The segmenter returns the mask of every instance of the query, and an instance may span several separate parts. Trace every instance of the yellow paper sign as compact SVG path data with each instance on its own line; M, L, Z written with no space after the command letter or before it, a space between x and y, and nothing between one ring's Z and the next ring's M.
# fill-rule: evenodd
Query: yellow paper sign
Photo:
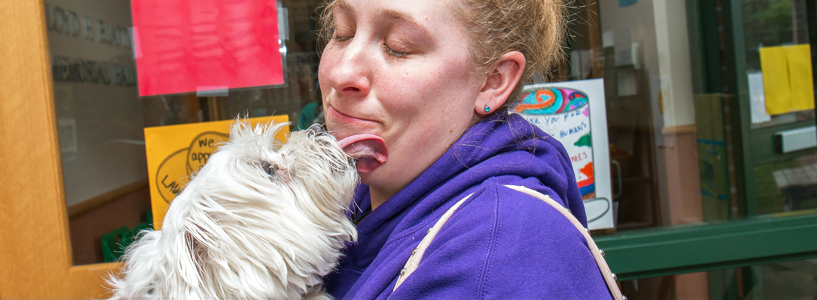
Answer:
M803 45L767 47L760 48L760 55L767 114L774 115L805 110L814 110L814 99L810 51L810 45L804 43Z
M156 127L144 128L145 136L154 229L159 230L167 210L172 200L181 192L193 173L202 167L221 144L229 139L229 128L236 120L223 121ZM260 123L275 122L275 123L288 122L288 115L264 117L248 119L253 126ZM285 142L288 136L289 126L285 126L275 137L278 141Z

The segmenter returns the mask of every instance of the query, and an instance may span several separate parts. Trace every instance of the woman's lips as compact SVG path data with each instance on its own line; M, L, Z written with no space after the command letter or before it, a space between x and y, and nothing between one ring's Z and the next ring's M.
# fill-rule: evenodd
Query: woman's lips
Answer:
M372 120L359 118L347 115L340 112L330 105L326 112L327 123L331 125L333 134L337 139L342 149L357 160L357 168L359 172L364 173L370 172L377 168L387 160L388 155L388 151L384 141L382 138L372 133L376 130L379 122Z
M379 123L377 121L350 116L340 112L330 105L327 111L327 123L331 123L332 130L331 130L338 140L342 140L352 134L357 133L373 133Z

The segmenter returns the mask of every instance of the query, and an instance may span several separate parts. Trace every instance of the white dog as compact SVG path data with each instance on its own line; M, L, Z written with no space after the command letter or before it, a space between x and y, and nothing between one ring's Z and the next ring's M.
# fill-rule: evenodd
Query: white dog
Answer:
M283 124L252 127L244 122L237 122L231 129L230 141L220 147L170 206L160 231L147 232L127 250L121 278L112 277L109 281L116 299L272 299L331 298L322 292L321 277L333 271L345 242L356 240L356 230L346 215L358 177L353 159L345 153L332 136L313 128L292 133L286 145L277 144L273 137Z

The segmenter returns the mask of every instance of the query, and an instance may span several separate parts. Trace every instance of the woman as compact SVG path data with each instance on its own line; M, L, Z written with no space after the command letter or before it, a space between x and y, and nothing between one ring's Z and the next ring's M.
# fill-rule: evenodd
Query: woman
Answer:
M356 192L354 217L358 223L359 241L349 247L336 272L327 276L327 290L337 298L362 299L385 298L607 298L611 297L581 233L563 216L538 199L504 186L508 184L529 187L561 203L586 225L583 205L566 152L558 142L514 114L509 116L503 108L535 70L546 70L560 52L564 5L561 0L332 0L327 6L322 18L329 40L322 55L319 76L327 127L339 140L357 134L373 134L385 141L385 149L373 145L359 174L363 183ZM427 232L447 210L464 197L468 197L437 234L422 257L420 266L395 289L401 270Z

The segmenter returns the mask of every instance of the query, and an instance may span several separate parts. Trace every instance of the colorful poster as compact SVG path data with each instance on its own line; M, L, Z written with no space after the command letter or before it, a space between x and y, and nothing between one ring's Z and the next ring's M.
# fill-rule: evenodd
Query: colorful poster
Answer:
M519 101L512 105L511 112L517 113L561 142L569 154L579 188L584 200L590 229L613 228L613 213L612 192L610 184L610 169L603 79L588 80L529 85L523 88Z
M229 128L236 120L222 121L144 128L146 150L154 228L159 230L170 203L182 191L189 180L191 175L198 171L221 144L229 139ZM252 125L267 123L271 121L277 123L289 121L287 115L253 118L249 119ZM290 127L286 126L274 137L283 143L286 139Z
M281 55L279 41L277 0L251 0L239 1L217 0L200 1L186 0L132 0L133 31L133 54L136 59L139 94L143 96L192 92L217 91L247 87L277 85L284 83Z

